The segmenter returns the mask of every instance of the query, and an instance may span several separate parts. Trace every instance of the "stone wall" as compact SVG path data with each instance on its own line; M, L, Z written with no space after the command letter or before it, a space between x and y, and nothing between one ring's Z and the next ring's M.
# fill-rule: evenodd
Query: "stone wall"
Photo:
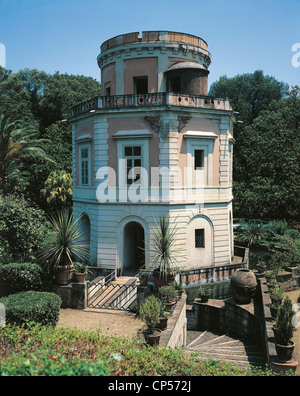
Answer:
M181 297L177 302L176 306L174 310L173 316L168 319L168 324L167 329L163 331L160 340L160 345L164 347L169 347L174 349L177 348L183 348L186 344L186 333L187 329L186 310L186 302L187 296L183 293Z
M293 356L293 360L287 363L283 363L278 360L275 345L274 333L272 329L274 322L271 314L270 307L271 303L272 303L269 292L269 289L267 285L266 279L263 277L258 280L258 291L257 295L260 300L261 305L263 313L262 332L262 338L264 350L266 356L266 360L269 367L273 370L279 372L284 372L288 370L296 370L298 363L295 356Z
M61 297L62 301L62 308L68 308L82 310L86 308L87 300L87 283L71 283L66 286L57 285L51 282L43 282L43 291L47 292L51 292L55 293Z
M223 300L215 300L211 299L206 303L201 303L200 300L196 299L193 305L187 306L187 330L200 331L208 330L246 337L260 343L261 325L259 318L254 315L254 304L241 305L237 305L233 299Z

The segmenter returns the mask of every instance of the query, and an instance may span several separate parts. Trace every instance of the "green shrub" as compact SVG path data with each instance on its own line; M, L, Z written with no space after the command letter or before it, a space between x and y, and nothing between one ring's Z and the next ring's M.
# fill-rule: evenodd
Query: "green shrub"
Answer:
M295 329L293 325L293 317L294 315L292 303L289 297L287 295L284 299L283 304L279 308L278 314L276 320L276 326L277 330L276 335L276 343L282 345L287 346L292 339Z
M80 359L79 357L75 357L69 362L64 355L57 355L54 351L46 349L36 350L29 354L25 347L22 355L15 355L4 361L1 366L0 376L46 376L50 377L57 376L73 377L86 376L108 376L109 372L106 363L99 358L96 361L84 359ZM56 360L52 359L54 355L56 355Z
M269 222L267 226L267 228L271 230L273 232L278 235L284 235L288 228L288 225L286 221L284 220L274 220L270 222Z
M59 296L53 293L30 291L13 294L4 298L0 299L0 303L5 306L6 314L6 322L8 323L20 325L32 322L39 323L43 325L49 325L56 326L58 321L61 304L61 300Z
M174 286L170 285L171 286L163 286L159 288L159 295L163 302L170 302L175 299L177 298L178 294L176 289Z
M285 233L285 235L286 235L293 239L294 240L300 237L299 231L295 229L287 229Z
M147 330L151 335L158 324L160 320L161 306L161 301L154 296L155 295L150 295L144 302L140 307L140 317L142 321L144 321L147 327Z
M40 249L47 232L45 217L43 211L30 205L23 197L5 196L7 197L0 196L0 252L4 255L0 257L0 260L5 261L9 259L24 261L35 258L38 250Z
M40 266L36 264L30 263L12 263L8 264L0 265L0 279L6 286L9 293L17 293L23 291L27 291L32 290L36 291L40 289L42 284L41 276L42 272Z

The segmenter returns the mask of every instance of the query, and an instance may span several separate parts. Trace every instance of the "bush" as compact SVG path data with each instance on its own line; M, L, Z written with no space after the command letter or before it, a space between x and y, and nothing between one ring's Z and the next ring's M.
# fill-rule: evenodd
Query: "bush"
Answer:
M0 303L5 306L6 314L6 322L8 323L20 325L32 322L39 323L46 326L50 325L55 327L59 318L59 314L62 301L59 296L53 293L30 291L10 295L10 296L0 299Z
M170 302L174 300L178 297L178 294L176 289L174 286L170 285L171 286L163 286L159 288L159 295L163 302Z
M153 333L154 330L158 324L160 320L161 307L161 303L159 299L157 299L154 295L150 295L140 307L140 317L142 321L144 321L147 327L149 334Z
M288 225L286 221L284 220L274 220L270 222L269 222L267 226L267 228L271 230L273 232L278 235L284 235L288 228Z
M287 346L291 340L293 336L295 329L293 325L293 321L292 321L294 314L291 300L287 295L284 299L283 304L279 308L278 314L276 320L276 326L277 330L276 335L276 343L280 345Z
M84 359L80 359L79 357L74 357L73 360L69 361L62 355L58 355L55 360L53 359L54 351L45 349L40 350L36 350L28 356L26 352L26 348L24 348L24 352L22 356L15 355L4 361L1 366L0 376L31 376L46 376L50 377L57 376L73 377L86 376L108 376L109 372L106 363L99 358L96 361Z
M294 240L300 237L299 231L295 229L287 229L285 233L285 235L293 239Z
M7 197L0 196L0 251L6 259L10 258L22 261L34 259L38 250L39 250L47 233L46 223L43 211L32 206L22 197L6 196ZM2 256L0 260L4 261Z
M5 264L0 266L0 280L6 285L8 293L16 293L24 291L34 290L35 291L40 290L42 283L41 276L42 272L40 266L36 264L30 263L11 263L9 264Z

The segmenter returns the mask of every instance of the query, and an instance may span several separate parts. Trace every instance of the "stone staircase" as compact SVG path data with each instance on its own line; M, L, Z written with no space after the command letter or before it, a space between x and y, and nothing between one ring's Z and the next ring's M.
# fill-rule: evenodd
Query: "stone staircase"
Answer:
M112 282L107 285L102 285L98 293L96 293L93 297L89 299L88 308L105 308L126 309L130 306L135 298L136 294L136 286L138 279L134 277L127 277L123 276Z
M235 338L226 334L222 334L206 331L201 332L197 331L187 331L187 344L184 350L185 355L190 356L193 352L193 357L197 358L217 360L221 362L230 362L235 365L240 366L248 366L250 365L261 366L265 364L264 357L260 346L248 340Z

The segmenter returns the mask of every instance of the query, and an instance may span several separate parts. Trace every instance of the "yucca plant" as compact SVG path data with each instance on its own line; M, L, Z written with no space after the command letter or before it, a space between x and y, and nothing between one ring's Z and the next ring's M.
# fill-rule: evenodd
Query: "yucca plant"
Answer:
M256 246L257 245L265 238L268 232L267 228L261 226L257 224L244 224L241 228L240 230L237 238L239 241L247 243L248 247Z
M41 258L47 262L52 270L67 269L73 269L74 266L74 262L81 261L87 261L89 258L89 246L86 241L84 233L80 231L80 225L83 217L73 218L71 211L65 209L55 214L51 215L49 218L52 230L52 235L41 254Z
M150 246L151 261L150 268L158 272L161 279L167 280L168 276L176 274L179 270L178 261L178 248L175 247L176 238L176 234L177 230L176 225L172 225L169 218L160 215L159 221L159 225L155 220L156 227L153 232L153 237Z

